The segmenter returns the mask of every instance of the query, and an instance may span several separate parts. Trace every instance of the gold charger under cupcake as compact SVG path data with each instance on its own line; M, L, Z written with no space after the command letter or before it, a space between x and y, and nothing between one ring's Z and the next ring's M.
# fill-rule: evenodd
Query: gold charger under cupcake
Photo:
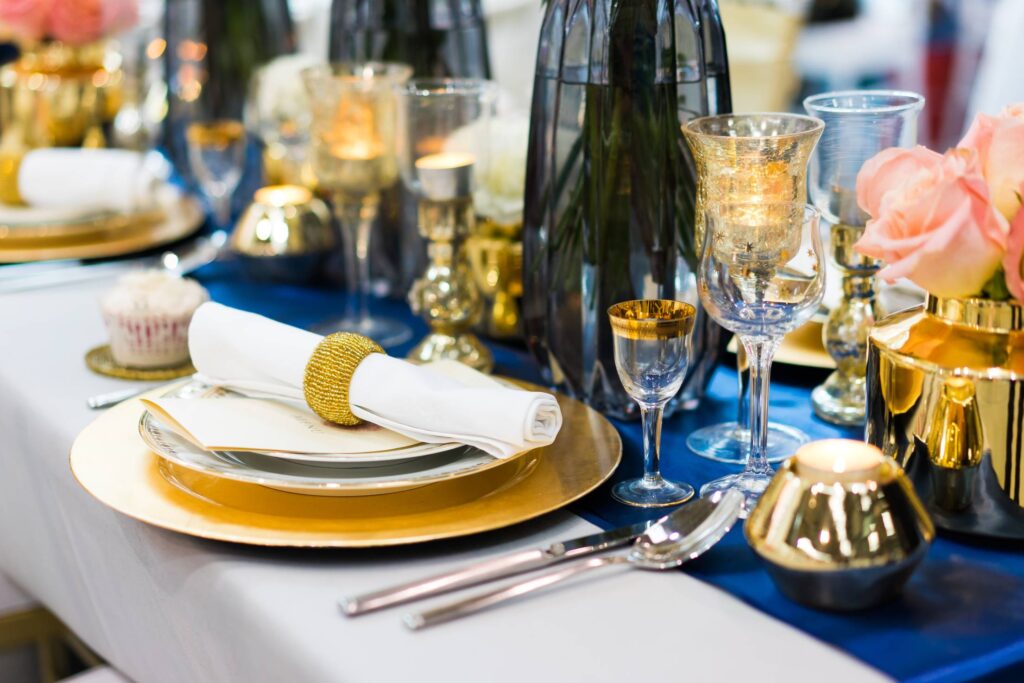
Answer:
M137 214L132 216L107 217L98 225L71 223L60 225L44 225L35 236L30 236L31 228L20 227L16 229L0 227L0 263L11 263L76 258L84 259L113 257L162 246L191 235L202 225L205 216L201 206L195 198L184 195L160 211Z
M153 454L138 435L137 424L145 407L136 398L116 406L89 425L72 445L70 464L75 477L86 490L104 504L128 516L159 527L202 538L264 546L311 547L365 547L399 545L474 534L516 524L560 508L592 491L611 475L621 459L621 439L612 425L599 413L568 397L556 394L565 422L554 444L482 473L403 492L362 498L324 498L280 492L255 485L238 483L175 467ZM164 386L146 395L157 398L169 389Z
M114 360L109 343L91 349L86 353L85 360L87 367L98 374L122 379L144 381L167 381L177 379L195 374L196 370L190 361L172 367L150 368L139 368L122 365Z

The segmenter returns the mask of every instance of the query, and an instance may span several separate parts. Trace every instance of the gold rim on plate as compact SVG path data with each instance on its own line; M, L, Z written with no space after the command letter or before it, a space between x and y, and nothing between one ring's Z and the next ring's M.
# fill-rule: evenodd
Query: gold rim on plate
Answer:
M399 545L468 535L510 526L556 510L589 493L611 476L621 459L621 440L615 428L599 413L575 400L556 394L564 418L562 430L553 445L533 451L536 457L521 458L478 474L397 493L365 497L325 498L281 492L255 485L233 482L175 467L149 451L136 429L144 407L138 399L126 401L99 417L80 434L71 448L70 465L79 484L105 505L139 521L195 537L262 546L309 547L369 547ZM165 386L146 395L156 398L168 390Z
M93 239L84 240L80 235L42 240L36 245L29 245L25 241L0 239L0 263L12 263L75 258L86 259L119 256L165 245L191 235L203 224L204 216L201 206L195 198L183 195L177 202L166 208L163 219L126 230L113 230L100 233Z

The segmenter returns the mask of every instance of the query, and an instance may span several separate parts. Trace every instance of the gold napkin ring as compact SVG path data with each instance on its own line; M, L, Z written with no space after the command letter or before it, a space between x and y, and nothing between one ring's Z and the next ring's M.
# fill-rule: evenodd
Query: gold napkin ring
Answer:
M372 353L385 353L382 347L371 339L355 333L339 332L325 337L318 345L306 365L303 384L304 396L307 404L316 414L326 420L345 426L354 426L362 421L351 412L349 397L350 384L355 371L359 364Z

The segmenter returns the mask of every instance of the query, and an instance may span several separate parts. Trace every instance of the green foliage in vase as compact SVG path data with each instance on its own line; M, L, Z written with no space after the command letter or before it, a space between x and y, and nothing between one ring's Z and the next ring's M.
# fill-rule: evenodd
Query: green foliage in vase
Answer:
M606 270L605 285L618 286L622 293L604 292L618 298L630 297L630 254L639 245L646 254L650 280L662 286L674 275L673 261L677 250L695 270L697 259L694 241L695 173L681 130L679 85L665 81L658 71L675 62L676 45L659 45L657 2L612 2L608 25L605 83L586 83L580 133L571 146L545 201L565 207L553 229L551 249L582 253L583 259L558 259L557 263L567 270L555 273L555 280L578 279L583 264L601 264Z

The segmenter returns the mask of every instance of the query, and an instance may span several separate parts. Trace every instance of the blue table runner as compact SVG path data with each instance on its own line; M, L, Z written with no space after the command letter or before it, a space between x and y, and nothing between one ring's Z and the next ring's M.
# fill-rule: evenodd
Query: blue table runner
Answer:
M896 679L911 681L1024 681L1024 553L1019 545L999 547L940 536L900 598L886 605L859 613L829 613L804 608L785 599L776 589L737 527L709 554L687 565L684 571L726 591L753 606L848 653ZM346 300L340 292L283 285L260 284L242 280L231 264L213 264L197 274L216 301L306 328L341 311ZM674 416L663 423L662 466L665 475L698 485L739 468L701 459L685 449L685 436L699 426L735 419L736 372L723 366L715 373L707 397L698 410ZM772 385L770 419L802 429L815 439L842 436L859 438L860 430L842 430L814 418L810 403L810 386L824 378L821 372L779 367ZM627 507L611 500L610 485L643 471L640 423L614 421L624 441L623 463L609 482L571 507L573 511L601 527L611 528L660 514ZM536 382L540 381L536 366L525 350L494 343L496 372ZM374 311L402 319L414 327L417 339L427 331L424 323L413 317L404 302L385 300L374 303ZM739 653L748 634L737 623L735 647ZM394 350L395 355L404 354L412 343Z

